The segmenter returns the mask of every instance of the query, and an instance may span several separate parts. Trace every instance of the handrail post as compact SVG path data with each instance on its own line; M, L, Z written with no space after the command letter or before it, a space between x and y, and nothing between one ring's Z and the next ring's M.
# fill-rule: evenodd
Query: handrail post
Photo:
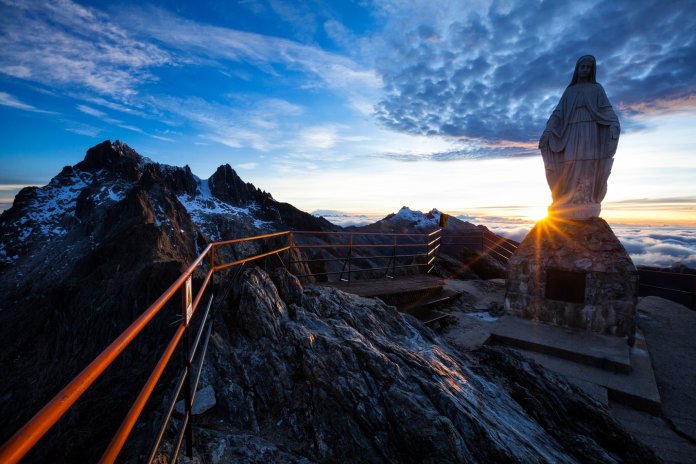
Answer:
M396 258L397 244L398 236L394 235L393 253L392 256L392 278L394 279L396 278L395 274L396 262Z
M184 389L185 416L188 420L184 420L185 426L186 454L189 459L193 459L192 412L191 372L192 368L190 353L190 331L189 324L191 315L189 309L191 302L191 285L190 287L191 278L189 278L186 285L182 287L182 301L183 323L185 327L183 345L184 374L185 378Z
M289 232L288 233L288 264L287 268L292 272L291 263L292 257L292 253L295 246L293 232L291 231Z
M426 246L425 263L426 267L430 257L430 236L425 236ZM427 275L428 271L426 268L426 273Z
M215 269L215 256L216 246L217 245L213 244L210 251L210 268L213 272Z
M351 262L353 246L353 236L352 232L349 236L349 242L348 263L348 281L350 284L351 280Z

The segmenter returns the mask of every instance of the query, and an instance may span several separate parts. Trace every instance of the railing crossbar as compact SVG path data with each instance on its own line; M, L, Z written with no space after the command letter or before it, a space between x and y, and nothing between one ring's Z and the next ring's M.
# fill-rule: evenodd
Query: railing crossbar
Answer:
M322 272L303 274L295 274L295 276L299 278L312 277L326 275L326 276L331 275L346 274L349 272L345 270L343 271L338 271ZM383 267L373 268L373 267L361 269L352 269L350 273L355 273L364 272L385 270L394 268L392 265L387 267ZM425 263L414 263L416 264L400 265L396 266L396 268L420 267L428 265Z
M190 419L190 414L186 413L182 421L182 426L177 437L176 446L174 449L169 461L171 463L176 463L178 458L181 447L183 443L184 435Z
M163 416L157 437L149 455L147 462L149 464L153 462L156 456L165 433L169 424L169 421L173 413L179 396L183 387L187 372L183 371L180 375L172 394L173 396L167 409L167 413Z
M333 244L327 245L323 244L319 245L294 245L293 248L298 249L319 249L317 248L326 249L338 249L361 248L393 248L394 244L393 243L383 244L357 244ZM405 243L399 243L396 247L425 247L428 245L424 243L415 243L411 244Z
M640 286L651 288L668 291L670 292L679 293L687 295L693 295L694 293L695 292L672 288L659 286L645 283L640 283Z
M193 403L197 394L197 390L204 365L206 355L212 330L212 323L208 324L208 328L201 353L198 367L196 372L196 376L192 386L193 391L192 398Z
M196 352L205 326L208 320L209 314L212 306L213 298L213 294L211 294L200 322L199 328L197 332L195 340L189 354L189 362L193 362L194 358Z
M287 246L282 248L265 253L251 257L242 259L229 263L223 265L219 265L214 268L215 271L223 270L233 266L243 264L275 254L285 251L289 250L291 246Z
M392 258L410 258L422 256L426 256L426 253L420 253L416 254L407 254L387 255L365 256L351 256L351 260L364 260ZM290 261L291 264L301 263L324 262L344 261L346 258L325 258L321 259L294 260Z

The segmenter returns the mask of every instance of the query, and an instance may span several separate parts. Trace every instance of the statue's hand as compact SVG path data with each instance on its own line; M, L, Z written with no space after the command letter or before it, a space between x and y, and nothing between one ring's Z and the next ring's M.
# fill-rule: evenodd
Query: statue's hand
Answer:
M619 137L620 131L619 127L615 126L611 126L610 130L611 138L614 139L618 139Z
M538 149L539 147L540 149L548 145L549 133L548 131L544 131L539 141Z

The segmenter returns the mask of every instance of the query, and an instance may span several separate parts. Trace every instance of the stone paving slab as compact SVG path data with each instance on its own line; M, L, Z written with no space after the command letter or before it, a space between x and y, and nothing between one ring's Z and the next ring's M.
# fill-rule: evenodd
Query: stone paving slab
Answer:
M629 373L632 369L630 353L630 349L625 339L620 337L604 336L590 332L564 328L539 323L511 316L503 316L491 327L492 342L514 346L524 349L552 355L575 362L589 365L616 372Z
M696 463L696 444L675 433L665 419L642 412L620 404L611 403L610 411L613 417L618 420L627 431L650 447L668 464L691 464Z
M674 302L653 296L640 298L638 305L638 323L645 336L645 342L650 353L657 383L662 398L663 410L678 430L689 437L696 443L696 312Z

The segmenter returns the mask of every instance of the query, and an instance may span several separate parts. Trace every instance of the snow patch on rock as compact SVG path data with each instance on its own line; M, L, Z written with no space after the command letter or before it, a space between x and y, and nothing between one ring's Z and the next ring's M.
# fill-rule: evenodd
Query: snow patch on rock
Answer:
M439 211L435 209L430 212L432 213L427 215L419 210L412 210L408 207L404 206L392 217L400 219L413 223L414 227L437 227L440 215Z
M254 217L254 213L258 208L253 204L246 207L242 207L234 206L214 196L211 192L209 184L209 180L202 180L196 177L197 184L198 184L195 196L184 194L178 196L178 199L190 215L194 223L200 227L212 240L218 241L224 238L220 236L212 221L209 220L211 216L216 215L226 216L231 220L249 222L253 223L254 227L261 229L268 227L271 222L260 220Z

